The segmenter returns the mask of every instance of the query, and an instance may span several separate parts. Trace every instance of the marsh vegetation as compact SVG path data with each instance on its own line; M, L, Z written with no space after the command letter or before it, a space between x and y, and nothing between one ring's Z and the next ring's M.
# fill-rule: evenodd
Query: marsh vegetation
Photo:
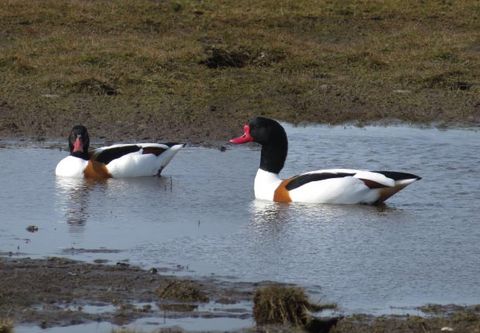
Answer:
M71 0L45 1L9 0L0 3L0 132L4 136L31 136L40 138L64 136L73 123L83 122L96 135L117 140L132 137L143 139L173 138L195 141L225 140L249 117L260 114L291 122L316 122L334 124L345 122L363 123L380 120L399 120L407 122L472 125L480 122L480 4L472 0L362 2L358 1L242 1L238 2L177 0L157 1L150 0L90 1Z

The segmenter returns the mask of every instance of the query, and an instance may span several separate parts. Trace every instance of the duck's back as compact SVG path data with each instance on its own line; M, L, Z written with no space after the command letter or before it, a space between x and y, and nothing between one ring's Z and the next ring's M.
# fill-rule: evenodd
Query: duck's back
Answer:
M159 175L162 170L170 161L173 157L184 145L182 144L175 144L141 143L143 144L115 145L107 147L103 147L95 150L92 156L92 160L105 164L106 168L111 176L115 178L120 178L137 177Z
M412 174L387 171L371 171L347 169L329 169L327 170L319 170L302 174L291 178L282 183L283 188L278 189L277 192L287 191L289 200L296 202L324 203L341 204L352 204L363 203L368 204L384 202L389 197L402 189L409 184L421 178Z

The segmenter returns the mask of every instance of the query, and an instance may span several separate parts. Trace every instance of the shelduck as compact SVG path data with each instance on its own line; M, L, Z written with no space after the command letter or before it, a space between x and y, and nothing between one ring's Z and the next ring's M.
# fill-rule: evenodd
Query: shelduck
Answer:
M149 143L127 144L118 144L99 148L89 151L89 145L90 141L88 132L86 126L78 125L73 127L68 138L70 155L61 160L56 167L55 172L57 176L68 177L97 179L116 178L151 176L160 176L161 173L174 156L186 144L178 143Z
M345 204L380 204L399 191L414 182L421 179L421 177L408 173L392 171L369 171L349 169L328 169L308 172L283 180L278 176L284 165L288 150L288 142L285 130L277 121L262 117L256 117L244 126L244 134L229 141L235 144L241 144L249 142L256 142L262 146L261 153L260 166L255 177L254 186L255 198L260 199L281 202L295 202Z

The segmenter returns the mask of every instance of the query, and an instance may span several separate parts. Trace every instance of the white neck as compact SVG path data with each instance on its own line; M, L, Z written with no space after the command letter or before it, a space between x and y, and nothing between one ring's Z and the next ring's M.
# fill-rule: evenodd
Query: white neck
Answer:
M266 171L262 169L258 169L255 179L254 183L254 187L255 197L258 199L273 201L275 191L280 184L282 180L280 179L278 174Z

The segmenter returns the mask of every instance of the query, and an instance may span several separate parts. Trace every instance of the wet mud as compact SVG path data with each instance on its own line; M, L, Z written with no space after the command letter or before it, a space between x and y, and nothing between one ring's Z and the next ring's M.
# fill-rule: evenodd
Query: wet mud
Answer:
M143 269L123 263L112 265L80 262L58 257L39 259L8 257L0 257L0 318L6 322L12 322L16 325L25 324L33 324L43 328L74 325L83 323L107 321L119 325L125 325L137 319L149 317L168 318L194 317L199 318L228 318L251 319L255 292L259 289L271 285L271 282L252 283L227 281L214 278L183 278L161 273L155 268ZM323 317L316 317L321 313L314 313L307 325L277 324L264 325L247 329L263 332L287 332L294 331L325 332L434 332L444 331L465 332L480 332L480 306L467 307L430 305L418 310L424 311L425 316L380 316L358 315ZM211 310L223 305L229 305L220 311ZM209 308L200 306L209 302L215 306ZM92 307L103 311L91 311Z
M57 257L45 259L15 258L0 258L0 318L9 318L17 324L24 323L35 324L41 327L64 326L96 321L106 321L121 325L143 317L175 318L191 316L194 311L196 317L211 317L219 314L201 311L197 311L198 305L208 302L217 303L220 308L222 304L243 304L252 298L252 293L257 284L241 283L230 283L213 279L190 280L162 274L155 268L145 270L122 263L111 265L85 263ZM222 312L221 316L235 318L249 317L250 313L245 313L240 305L238 310L233 305ZM93 311L85 310L93 307L112 311Z

